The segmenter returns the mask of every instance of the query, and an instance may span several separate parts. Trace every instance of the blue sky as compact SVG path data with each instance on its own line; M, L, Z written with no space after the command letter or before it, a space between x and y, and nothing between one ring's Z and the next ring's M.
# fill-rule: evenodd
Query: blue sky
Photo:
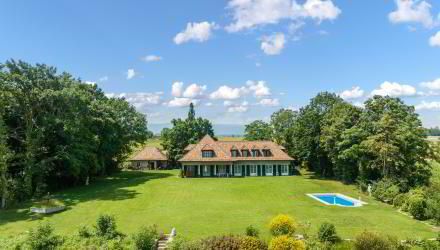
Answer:
M0 62L11 58L52 65L88 82L97 84L110 96L123 96L148 116L149 124L167 124L172 118L186 115L188 102L196 102L198 114L210 119L216 124L244 124L256 119L267 120L271 113L281 108L299 108L320 91L332 91L359 106L372 94L399 96L408 104L415 105L425 126L440 126L440 3L432 0L361 1L339 0L254 0L208 1L204 0L172 1L167 0L155 1L66 1L14 1L2 1L0 16L2 27L0 45Z

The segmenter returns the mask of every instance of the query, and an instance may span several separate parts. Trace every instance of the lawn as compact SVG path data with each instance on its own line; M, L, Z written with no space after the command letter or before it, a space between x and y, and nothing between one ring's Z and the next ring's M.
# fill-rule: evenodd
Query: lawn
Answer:
M12 209L0 212L0 235L5 236L15 235L37 225L41 221L49 221L61 235L74 233L80 225L93 224L99 214L108 213L115 215L120 230L126 233L133 232L143 225L157 224L163 230L167 231L176 226L177 232L191 238L196 238L215 234L242 233L249 224L258 227L265 238L267 236L267 224L272 217L280 213L287 213L300 222L311 222L311 233L323 222L327 221L335 224L340 235L345 238L349 238L366 229L392 234L401 238L410 237L434 237L435 233L431 227L397 212L394 208L361 195L361 199L370 203L361 208L347 208L326 206L306 196L306 193L319 192L338 192L358 198L359 194L353 186L344 185L336 181L316 179L310 176L231 178L182 179L177 177L177 171L143 172L125 171L112 177L97 180L87 187L72 188L56 195L58 198L62 198L69 207L68 210L49 216L32 216L28 211L29 203L21 209Z

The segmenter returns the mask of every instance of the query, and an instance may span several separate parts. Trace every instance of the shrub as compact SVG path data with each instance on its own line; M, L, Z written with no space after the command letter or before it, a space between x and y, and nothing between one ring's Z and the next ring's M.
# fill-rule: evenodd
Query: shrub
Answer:
M265 250L268 248L266 243L255 237L249 236L245 236L240 239L240 250Z
M82 238L89 238L93 236L93 232L90 230L88 226L82 225L84 226L80 226L80 228L78 230L78 236Z
M393 202L393 206L397 208L400 208L405 211L406 210L405 207L407 199L408 199L407 194L398 194L395 198L394 196Z
M117 231L116 226L116 222L114 217L110 215L107 215L103 214L105 215L100 215L97 220L95 227L96 231L96 235L99 237L102 237L106 239L111 239L116 237L120 235Z
M427 207L425 199L423 197L416 195L415 196L411 196L408 201L408 211L414 218L419 220L423 220L427 218Z
M293 218L287 215L285 215L281 214L273 218L269 225L269 228L272 235L275 236L288 235L292 236L296 230L296 224Z
M335 226L334 225L330 223L324 222L320 227L318 231L318 239L322 242L326 242L335 243L339 241L340 239L337 235Z
M273 238L270 242L268 250L304 250L306 249L305 245L303 241L293 239L293 238L286 235L281 235L283 236L278 236Z
M155 226L152 226L148 227L142 227L137 233L133 235L134 249L141 250L149 250L154 248L159 234L158 235L157 227Z
M251 225L247 227L246 230L246 235L249 236L254 237L258 237L259 235L259 230L254 227Z
M62 241L60 237L53 234L54 229L50 226L52 225L45 223L47 224L41 224L34 230L35 229L30 230L27 240L27 244L28 244L30 249L35 250L45 250L56 249L56 247L62 244Z
M167 246L169 250L183 250L192 249L187 246L190 245L190 241L189 241L185 238L181 236L175 236L171 242L170 242L168 246Z
M216 236L207 238L203 240L202 241L201 245L202 249L219 249L232 250L236 250L240 249L240 240L238 237L231 235L227 236Z
M390 250L399 249L399 245L398 241L394 238L389 236L382 236L379 234L371 232L365 231L357 236L354 243L354 249L357 250Z
M391 180L387 179L382 179L382 180L373 185L372 194L375 198L381 201L391 204L396 196L401 193L400 192L400 188L396 183Z

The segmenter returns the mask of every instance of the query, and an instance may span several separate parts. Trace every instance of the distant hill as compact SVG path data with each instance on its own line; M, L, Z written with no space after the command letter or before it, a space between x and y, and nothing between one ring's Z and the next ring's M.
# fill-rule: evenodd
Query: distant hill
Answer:
M244 125L230 124L215 124L213 125L215 134L219 136L242 136L244 133ZM148 124L148 128L155 134L160 134L160 133L163 128L167 128L171 127L171 124Z

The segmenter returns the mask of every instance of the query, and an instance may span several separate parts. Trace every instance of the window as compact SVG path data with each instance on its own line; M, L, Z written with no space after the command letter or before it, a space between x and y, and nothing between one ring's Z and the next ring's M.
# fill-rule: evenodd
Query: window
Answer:
M209 176L210 174L209 167L205 165L204 167L203 165L203 176Z
M247 150L242 150L242 156L245 157L249 157L249 151Z
M210 158L214 157L214 152L210 150L204 150L206 151L202 151L202 157L205 158Z
M281 165L281 175L288 175L288 165Z
M242 166L238 165L234 165L234 175L237 176L241 176L242 174Z
M239 157L239 151L237 150L231 150L231 153L232 157Z
M268 149L264 149L266 150L263 150L263 154L265 157L269 157L272 156L271 153L272 152Z
M252 150L252 157L256 157L260 156L259 153L259 151L257 150Z
M250 168L250 176L257 176L257 166L255 165L251 165Z
M266 165L265 170L267 176L272 176L273 174L273 165Z

